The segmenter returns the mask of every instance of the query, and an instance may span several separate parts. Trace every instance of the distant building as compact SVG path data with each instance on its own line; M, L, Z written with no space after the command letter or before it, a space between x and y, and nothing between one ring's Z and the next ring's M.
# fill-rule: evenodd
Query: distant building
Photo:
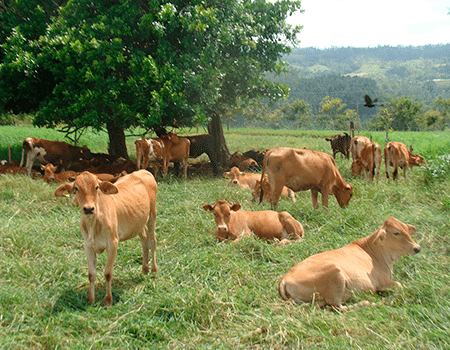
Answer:
M450 87L450 79L433 79L433 82L439 87Z

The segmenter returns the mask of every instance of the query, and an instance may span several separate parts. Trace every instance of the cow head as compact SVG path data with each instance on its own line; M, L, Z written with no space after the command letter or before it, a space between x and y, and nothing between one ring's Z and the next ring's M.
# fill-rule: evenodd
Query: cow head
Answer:
M344 182L341 186L334 185L333 192L341 208L348 206L349 202L353 195L353 186L350 184Z
M243 175L244 175L244 173L240 171L238 167L232 167L229 172L224 172L223 175L224 177L228 177L230 179L229 182L230 185L239 185L239 177Z
M361 158L357 158L353 160L351 165L352 175L352 176L356 176L360 175L364 167Z
M81 158L89 160L91 160L94 156L86 145L82 146L84 147L80 147L80 154Z
M419 253L421 249L420 245L414 242L410 235L416 234L416 229L413 225L406 224L392 217L390 217L385 220L383 224L379 229L374 242L376 246L379 246L381 250L383 250L385 256L387 256L393 261L406 254L413 255Z
M261 200L261 188L262 188L264 196L266 197L270 195L271 191L271 189L269 181L267 174L264 174L261 180L256 181L255 185L252 191L252 196L255 201Z
M216 229L215 233L218 238L222 241L227 239L229 235L229 226L230 220L232 213L230 212L240 210L241 205L237 203L232 205L231 205L226 201L222 200L218 200L214 205L207 204L203 205L204 210L208 212L213 212L216 225Z
M81 213L86 215L95 214L96 203L100 192L107 195L119 193L117 187L108 181L100 181L95 175L85 171L76 177L74 183L66 183L59 186L55 191L55 197L68 197L74 193L76 203L81 207ZM65 194L66 191L68 195Z

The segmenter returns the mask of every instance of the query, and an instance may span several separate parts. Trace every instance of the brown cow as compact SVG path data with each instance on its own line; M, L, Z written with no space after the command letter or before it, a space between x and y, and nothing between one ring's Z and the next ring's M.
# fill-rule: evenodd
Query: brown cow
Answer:
M59 173L56 172L56 168L53 164L49 163L45 167L41 166L43 168L44 172L43 180L48 183L58 183L70 181L74 181L79 172L70 171L70 170ZM125 170L124 172L114 175L107 173L94 173L100 181L109 181L113 183L120 177L126 174Z
M406 172L408 167L418 166L426 164L424 158L420 155L412 153L412 148L411 144L409 151L405 144L398 142L390 142L385 145L384 152L386 173L386 177L389 178L389 172L390 166L394 166L393 175L393 179L396 180L398 173L398 169L399 167L403 169L403 176L406 180Z
M359 239L339 249L324 252L311 256L295 266L280 280L278 289L281 296L284 300L292 300L298 303L310 303L315 302L320 307L327 305L342 308L342 304L349 300L354 292L361 292L370 290L375 292L382 291L395 287L401 287L400 283L392 280L392 269L394 261L403 255L410 254L417 254L421 249L419 245L415 243L411 237L416 231L415 227L404 223L391 217L384 221L383 225L370 235Z
M378 143L374 142L369 143L371 144L366 144L360 152L360 156L355 157L351 165L352 172L352 176L357 176L361 174L363 169L365 173L365 177L367 181L372 182L375 172L376 174L376 180L378 183L382 158L381 153L381 149Z
M238 186L244 189L248 189L253 191L257 181L261 180L261 175L259 174L248 173L240 171L238 167L232 167L229 172L224 172L222 176L227 177L230 179L228 183L229 185L233 185Z
M228 161L231 167L238 167L240 171L244 171L248 169L256 169L258 168L258 164L255 160L244 155L236 151L236 152L231 155Z
M204 210L214 213L216 228L215 235L221 241L229 239L236 242L243 237L250 237L252 232L257 236L266 240L278 240L285 244L290 242L289 238L298 239L304 236L303 226L288 213L284 212L279 213L270 210L253 212L240 210L242 206L238 203L231 205L225 200L219 200L213 205L207 204L203 205Z
M351 137L346 133L339 133L329 138L325 138L325 140L330 142L333 153L333 158L336 158L336 154L339 152L343 154L347 160L348 158L349 160L349 152Z
M257 181L254 188L253 187L252 196L255 201L259 199L260 199L261 193L261 184L262 182L263 194L264 198L266 201L270 201L272 191L271 190L269 180L267 174L263 174L265 175ZM289 188L285 186L284 186L281 193L281 198L285 197L290 199L294 202L296 202L296 196L294 191L293 191Z
M35 161L37 161L41 164L46 164L51 163L56 166L60 166L64 169L67 169L69 165L76 162L80 159L91 159L92 155L90 151L86 146L82 147L74 146L62 141L52 141L36 138L26 138L23 142L22 152L20 166L23 166L24 154L26 152L26 162L25 166L27 175L30 175L32 166Z
M152 174L144 169L122 177L114 184L107 181L100 181L95 175L88 172L84 172L77 176L74 183L66 183L59 186L55 192L55 197L67 197L74 193L76 202L81 208L81 217L80 228L84 239L89 271L89 282L88 302L95 303L95 288L97 255L107 249L107 259L104 273L106 282L106 293L104 301L105 305L112 305L111 283L113 272L113 266L116 256L119 241L127 240L138 235L142 243L143 257L142 270L146 275L149 271L149 248L152 252L152 272L157 272L156 257L156 208L157 184ZM66 190L69 195L65 195Z
M355 136L351 139L350 144L350 149L349 149L353 160L357 157L361 157L361 151L364 146L371 143L370 139L364 136Z
M318 193L322 193L322 206L327 208L329 195L334 195L341 207L347 206L353 194L353 189L352 185L345 182L340 173L336 165L334 158L329 154L308 149L298 149L283 147L279 147L266 152L261 179L264 175L266 170L272 192L270 202L274 208L277 204L279 199L284 185L290 188L295 192L300 191L311 190L312 201L314 210L318 208ZM263 197L263 191L261 191L260 202Z

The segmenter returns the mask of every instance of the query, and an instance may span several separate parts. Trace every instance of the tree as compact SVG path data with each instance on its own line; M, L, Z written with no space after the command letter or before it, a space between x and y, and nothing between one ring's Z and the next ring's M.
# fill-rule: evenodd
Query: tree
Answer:
M18 73L23 79L15 84L15 89L0 96L2 107L10 106L15 98L13 93L25 99L33 94L31 87L46 86L30 108L39 110L33 124L50 128L65 125L65 131L71 135L88 127L109 132L109 153L126 157L125 130L140 126L146 129L185 126L209 122L208 131L215 136L219 162L223 163L228 157L220 116L230 105L234 105L239 101L260 96L275 100L287 95L287 88L278 84L270 83L262 77L265 72L281 73L285 65L279 58L290 51L289 44L296 44L300 27L286 24L286 18L300 9L300 1L285 0L273 3L262 0L253 1L177 0L171 2L159 1L135 1L117 0L97 2L89 0L63 2L58 11L45 28L44 33L37 38L28 35L20 23L8 35L4 45L4 56L0 68L0 89Z
M441 97L443 96L439 96L439 98L434 101L433 106L440 113L442 120L443 128L448 127L446 128L450 127L450 99L445 99Z
M385 105L389 112L392 116L392 120L391 127L395 130L418 130L418 125L416 119L420 113L422 108L422 103L421 103L414 99L406 97L399 97L391 100Z
M346 106L346 104L343 104L341 99L337 98L332 99L328 96L323 98L321 105L320 114L317 118L322 122L323 126L332 130L335 130L336 126L342 126L342 122L346 120L347 116L343 114L343 110Z
M297 98L294 102L283 107L282 110L285 119L292 121L299 127L307 127L311 126L312 122L311 117L311 113L312 113L310 105L305 101Z

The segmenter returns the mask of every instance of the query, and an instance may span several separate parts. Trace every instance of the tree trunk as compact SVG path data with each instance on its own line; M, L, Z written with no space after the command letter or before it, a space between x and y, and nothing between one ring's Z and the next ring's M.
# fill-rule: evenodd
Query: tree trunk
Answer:
M212 119L208 126L208 133L214 137L215 146L214 149L215 153L214 155L216 163L217 164L223 167L228 167L228 160L230 156L229 150L228 150L224 136L222 124L220 116L216 113L212 112Z
M108 149L109 155L113 156L122 157L126 159L129 159L127 152L127 149L125 136L124 129L121 127L116 126L113 122L108 122L107 127L109 138L109 145Z

